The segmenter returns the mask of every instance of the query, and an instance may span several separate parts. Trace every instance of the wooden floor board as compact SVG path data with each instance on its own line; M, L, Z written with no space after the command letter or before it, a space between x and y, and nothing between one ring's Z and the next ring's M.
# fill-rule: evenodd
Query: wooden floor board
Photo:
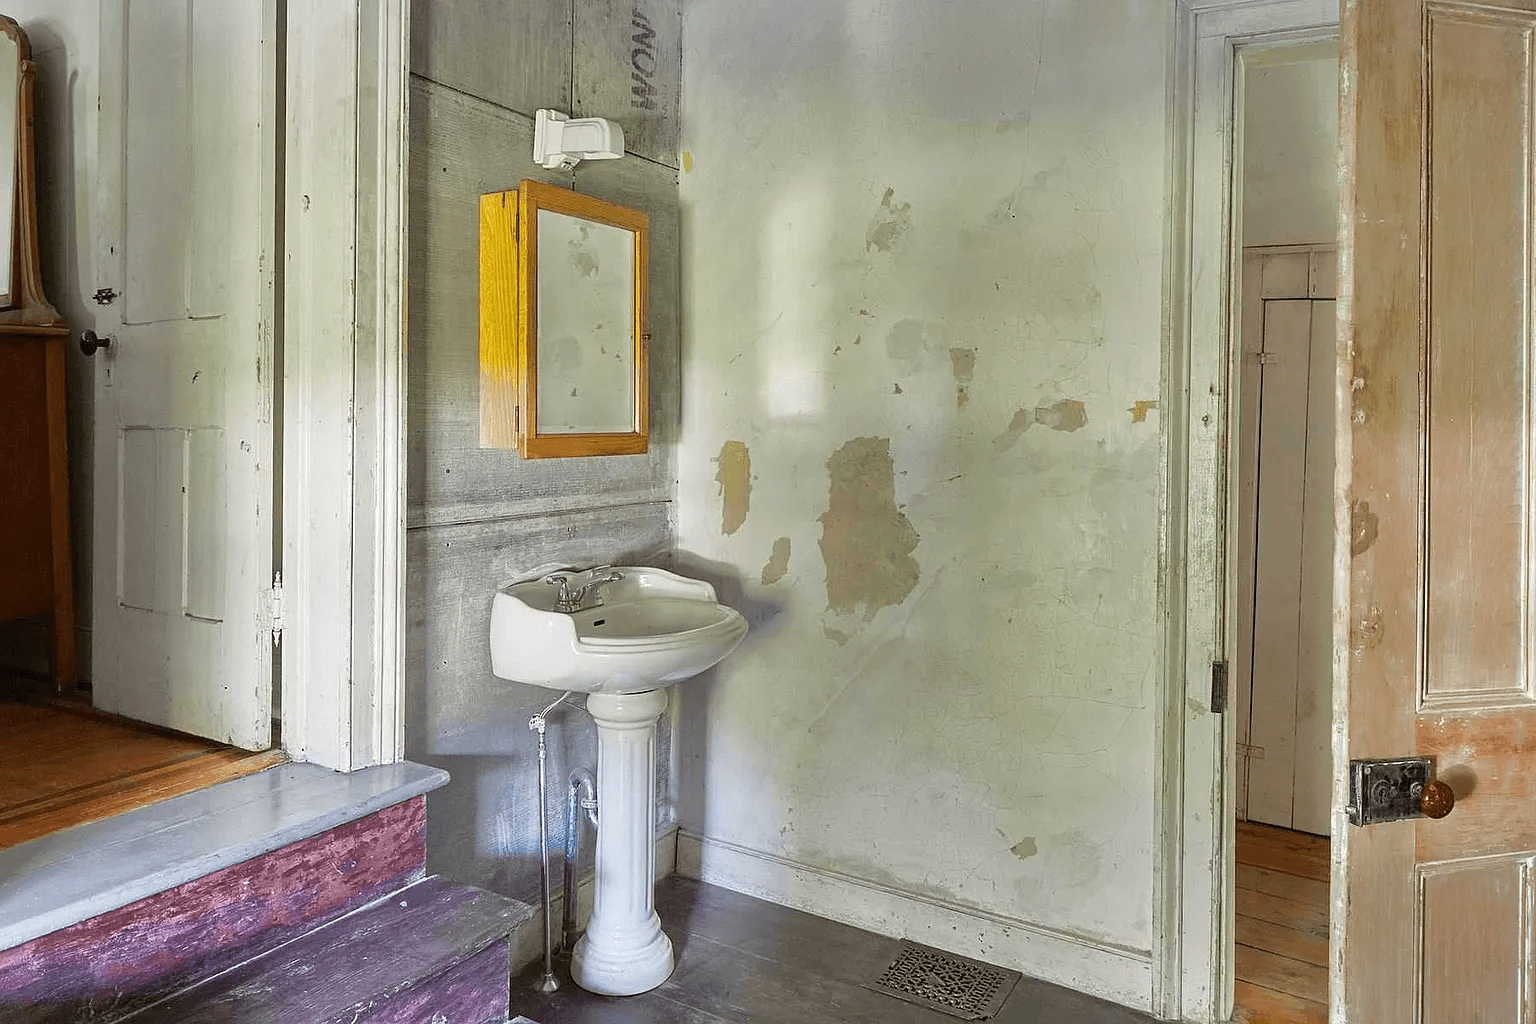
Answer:
M271 767L286 760L281 751L249 752L62 703L0 700L0 848L6 848L62 829L97 820Z
M865 987L894 956L896 940L674 875L657 885L656 907L677 954L677 970L660 988L635 996L611 1000L576 988L563 964L556 969L563 987L549 997L532 990L540 964L514 979L510 1012L547 1024L846 1024L953 1024L955 1018ZM1019 981L993 1019L993 1024L1152 1024L1149 1016L1027 977Z
M1299 999L1239 980L1236 986L1236 1006L1233 1019L1234 1024L1327 1024L1328 1010L1325 1004Z
M1327 883L1329 876L1329 842L1327 838L1250 822L1239 822L1238 827L1237 859L1239 864L1248 864Z
M1237 887L1271 895L1304 905L1322 908L1327 908L1329 901L1329 889L1328 882L1296 876L1260 867L1239 863L1237 867Z
M1235 1024L1323 1024L1327 1021L1329 908L1328 889L1329 839L1240 821L1237 837Z
M1236 939L1239 944L1275 953L1321 967L1327 966L1328 937L1249 917L1239 914L1236 919Z

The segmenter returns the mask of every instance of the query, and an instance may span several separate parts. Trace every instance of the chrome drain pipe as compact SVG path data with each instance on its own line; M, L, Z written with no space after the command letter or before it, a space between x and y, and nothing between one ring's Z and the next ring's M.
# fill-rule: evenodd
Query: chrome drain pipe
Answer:
M594 774L586 768L577 768L570 773L565 825L565 854L563 884L562 955L569 955L574 944L577 921L577 888L575 879L580 850L582 810L595 831L598 826L598 814Z
M547 831L548 827L546 802L547 790L546 762L547 758L546 735L547 715L571 695L571 691L567 691L542 711L529 720L529 728L538 734L538 784L539 800L538 813L541 845L542 889L544 924L544 950L543 973L534 986L535 990L546 996L558 990L559 984L552 970L552 942L551 895Z

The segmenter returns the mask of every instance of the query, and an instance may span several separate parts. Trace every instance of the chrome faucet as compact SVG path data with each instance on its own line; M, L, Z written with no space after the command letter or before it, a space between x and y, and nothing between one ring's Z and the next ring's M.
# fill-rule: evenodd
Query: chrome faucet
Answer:
M554 611L565 613L572 613L580 610L585 606L589 596L593 597L596 604L601 604L601 597L598 591L604 585L622 580L625 575L610 565L602 565L581 573L553 573L544 577L544 582L557 587ZM574 578L585 578L579 586L572 586Z

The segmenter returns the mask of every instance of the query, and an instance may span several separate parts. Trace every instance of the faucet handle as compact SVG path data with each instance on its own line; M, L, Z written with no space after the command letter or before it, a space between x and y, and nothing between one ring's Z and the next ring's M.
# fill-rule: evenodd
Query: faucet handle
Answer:
M557 587L556 602L557 610L566 605L570 605L570 576L565 573L552 573L543 577L543 582Z

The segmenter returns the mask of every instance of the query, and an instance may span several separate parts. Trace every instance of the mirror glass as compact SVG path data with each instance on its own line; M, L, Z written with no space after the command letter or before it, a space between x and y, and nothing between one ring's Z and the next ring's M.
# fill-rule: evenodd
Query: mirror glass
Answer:
M535 350L537 354L537 433L544 434L624 433L635 430L635 232L548 209L537 210L538 261Z
M19 113L20 49L18 39L9 33L0 33L0 239L14 240L16 210L19 131ZM16 246L6 244L7 259L0 260L0 308L13 305L14 293Z

